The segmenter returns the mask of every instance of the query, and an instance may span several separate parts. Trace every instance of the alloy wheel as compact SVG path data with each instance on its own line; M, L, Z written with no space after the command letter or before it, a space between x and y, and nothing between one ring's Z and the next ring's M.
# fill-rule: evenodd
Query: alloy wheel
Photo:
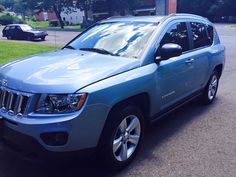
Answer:
M218 85L218 79L216 75L213 75L208 88L208 96L209 100L213 100L216 94Z
M137 116L133 115L129 115L131 116L128 116L121 122L116 131L113 141L113 153L116 159L116 160L121 161L119 162L125 161L130 158L135 151L137 147L140 140L141 134L141 126L140 121Z

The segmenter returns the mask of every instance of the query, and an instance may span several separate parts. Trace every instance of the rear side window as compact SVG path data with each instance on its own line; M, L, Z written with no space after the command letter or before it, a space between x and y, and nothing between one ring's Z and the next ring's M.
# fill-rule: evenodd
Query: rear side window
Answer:
M162 47L164 44L171 43L177 44L181 46L184 52L189 50L189 40L187 28L186 23L182 22L179 23L175 24L168 30L168 31L164 36L160 43L160 47Z
M192 22L190 23L192 32L193 40L193 45L195 49L198 48L204 47L209 45L209 41L207 36L206 29L205 25L202 23L194 22Z
M209 25L206 25L208 33L209 46L210 45L214 44L213 43L214 37L214 30L213 26Z

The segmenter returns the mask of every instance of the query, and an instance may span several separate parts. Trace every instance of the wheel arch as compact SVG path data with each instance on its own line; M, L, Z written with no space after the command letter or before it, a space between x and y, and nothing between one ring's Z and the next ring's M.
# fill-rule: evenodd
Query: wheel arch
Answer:
M110 111L109 110L108 118L110 114L110 112L111 114L114 110L124 106L128 106L130 105L137 106L142 112L145 118L146 119L150 117L150 97L148 93L144 92L145 93L136 94L138 95L132 96L130 97L120 101L114 105L112 107Z
M121 101L120 101L113 105L109 112L104 126L98 142L98 148L99 150L102 144L103 143L102 138L107 127L107 126L111 120L108 119L110 118L112 113L118 109L120 109L123 107L133 105L133 106L137 106L142 111L144 118L145 123L147 126L150 122L149 116L150 112L150 97L148 93L144 92L145 93L141 93L134 96L132 96Z
M219 75L219 79L222 75L223 69L223 64L220 64L216 66L215 67L213 71L217 71Z

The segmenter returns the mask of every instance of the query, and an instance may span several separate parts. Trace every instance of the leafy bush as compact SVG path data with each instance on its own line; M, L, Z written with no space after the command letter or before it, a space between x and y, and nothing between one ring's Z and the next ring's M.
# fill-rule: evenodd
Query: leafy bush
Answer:
M60 26L60 24L58 20L51 20L53 21L49 21L49 26L54 27Z
M5 8L4 6L0 4L0 12L2 12L6 9Z
M14 17L8 14L6 14L1 16L0 17L0 24L5 25L16 23L20 24L24 23L24 21L16 17Z

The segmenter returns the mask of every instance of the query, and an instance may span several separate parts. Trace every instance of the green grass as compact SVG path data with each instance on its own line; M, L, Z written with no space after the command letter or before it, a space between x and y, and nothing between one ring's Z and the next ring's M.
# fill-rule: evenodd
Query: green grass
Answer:
M234 26L231 26L231 28L235 28L236 30L236 25L232 25Z
M35 21L37 22L35 22L31 20L29 20L25 21L33 27L36 28L48 28L49 26L48 22L47 21L39 22Z
M61 27L52 27L48 25L50 24L46 21L42 21L42 22L37 21L35 22L31 20L29 20L25 21L33 27L36 28L53 28L58 29ZM82 27L80 25L77 25L73 26L65 26L65 29L79 29Z
M4 63L8 61L27 56L39 53L51 51L56 49L55 47L46 45L38 44L27 43L9 42L1 42L0 40L0 63Z

